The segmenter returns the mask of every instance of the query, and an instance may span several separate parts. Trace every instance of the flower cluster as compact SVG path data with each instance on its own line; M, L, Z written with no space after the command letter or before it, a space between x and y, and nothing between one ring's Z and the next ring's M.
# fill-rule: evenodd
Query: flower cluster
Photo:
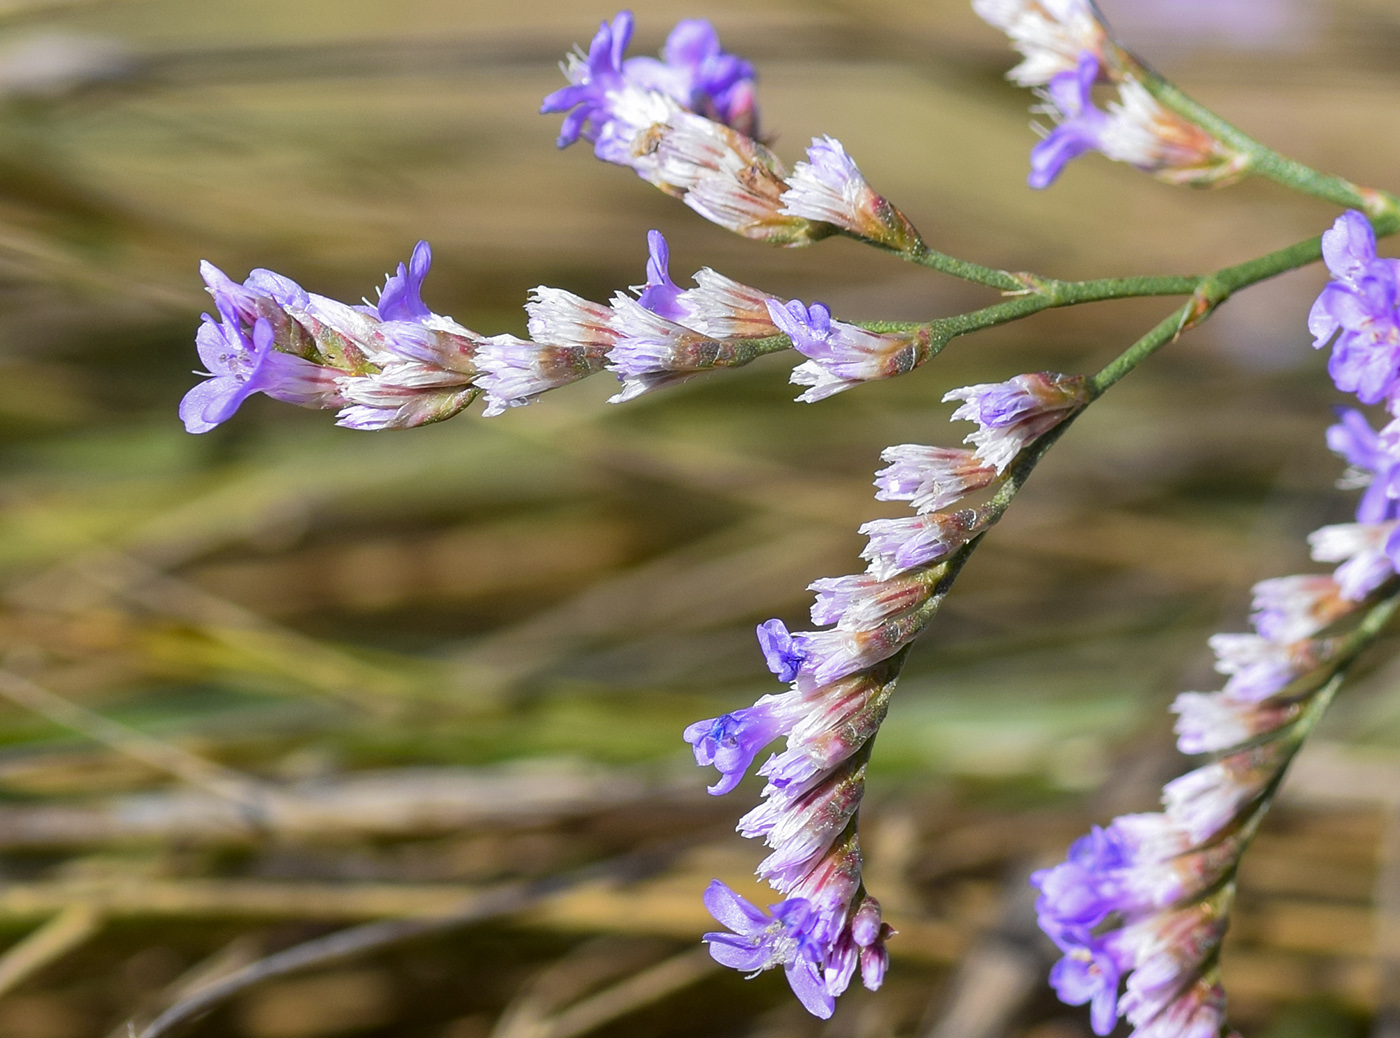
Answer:
M608 368L623 382L615 403L722 368L742 366L783 344L771 341L784 334L808 360L793 371L792 382L811 387L797 399L814 401L864 382L909 372L931 355L929 328L921 325L906 333L876 333L832 319L824 305L786 302L706 268L694 274L695 287L683 290L669 275L669 247L659 231L651 231L646 283L601 305L555 287L537 286L526 305L529 338L482 336L428 310L420 293L432 259L427 243L420 242L410 263L388 278L377 305L351 306L310 293L283 276L256 269L241 286L207 263L202 268L221 320L206 316L197 345L211 377L190 391L180 409L189 432L205 432L227 419L254 391L306 407L340 408L339 423L357 429L405 428L450 418L483 394L486 417L535 401L540 395Z
M1215 692L1183 692L1173 703L1180 752L1216 755L1215 759L1165 785L1161 813L1123 816L1074 843L1065 862L1034 875L1041 926L1065 954L1050 976L1062 1001L1090 1005L1094 1031L1107 1036L1121 1015L1143 1036L1189 1035L1213 1038L1223 1025L1225 1001L1216 962L1228 919L1237 862L1260 823L1284 771L1332 693L1348 655L1346 637L1334 629L1360 613L1368 600L1400 571L1395 532L1400 511L1400 442L1391 426L1378 435L1359 411L1342 409L1339 422L1327 430L1327 443L1350 464L1341 486L1366 489L1352 523L1324 527L1308 537L1314 560L1337 564L1333 572L1263 580L1253 588L1252 633L1217 634L1209 640L1225 685ZM1339 388L1356 391L1366 403L1396 400L1395 339L1374 327L1396 320L1393 298L1374 286L1396 276L1394 261L1376 259L1374 236L1364 218L1354 212L1343 215L1322 240L1334 277L1315 305L1309 322L1321 345L1337 336L1332 369Z
M1113 160L1124 162L1172 184L1213 185L1231 182L1246 173L1248 157L1189 120L1163 106L1145 86L1149 74L1136 59L1114 43L1090 0L974 0L973 7L984 20L1007 33L1025 59L1007 74L1016 83L1034 88L1042 103L1033 110L1051 119L1051 127L1035 126L1044 139L1032 149L1029 185L1039 190L1050 185L1071 160L1089 151L1098 151ZM1101 109L1092 97L1096 83L1116 88L1117 97Z
M748 62L722 51L714 28L704 21L681 21L667 40L661 60L643 57L623 58L634 28L630 11L600 25L587 53L570 54L562 69L571 84L545 97L541 113L567 113L557 142L562 148L582 138L592 142L598 159L632 168L639 176L678 198L706 219L742 235L778 245L801 246L841 231L901 252L923 249L918 233L904 215L871 188L838 141L817 137L792 174L758 137L753 68Z
M339 408L338 423L356 429L405 428L456 415L478 395L476 355L486 339L427 309L420 292L432 260L427 242L419 242L408 265L387 278L376 305L351 306L306 291L291 280L270 271L256 270L240 285L207 262L200 268L221 320L206 315L197 336L197 347L210 377L193 388L182 401L180 413L188 432L206 432L230 417L248 396L258 391L283 401L313 408Z
M900 445L883 452L887 466L876 474L877 499L910 501L915 515L866 523L868 572L815 581L811 621L827 630L792 633L776 618L758 627L758 640L771 671L792 687L741 710L691 725L684 734L701 766L715 766L721 778L709 790L717 795L733 790L764 748L782 736L787 745L757 770L767 780L762 803L739 820L739 831L748 838L763 838L772 851L756 870L784 899L765 914L716 880L705 899L714 917L735 932L706 934L713 955L721 963L752 972L782 965L798 998L814 1014L827 1018L858 967L867 988L879 987L886 965L885 940L894 932L881 920L879 904L864 892L856 824L871 741L883 720L908 645L928 623L948 589L950 557L984 529L997 513L988 508L954 507L1000 483L1013 456L1070 415L1085 398L1082 379L1040 373L949 394L966 402L955 417L975 420L977 450ZM806 308L794 303L785 311L794 317ZM773 305L775 321L785 308Z

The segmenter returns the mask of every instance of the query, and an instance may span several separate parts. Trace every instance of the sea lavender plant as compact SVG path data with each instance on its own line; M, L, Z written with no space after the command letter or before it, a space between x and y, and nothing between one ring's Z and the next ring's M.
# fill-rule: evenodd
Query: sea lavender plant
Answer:
M1040 925L1063 954L1049 978L1063 1001L1089 1005L1093 1030L1106 1035L1123 1016L1142 1038L1209 1038L1224 1027L1225 999L1218 954L1233 902L1236 870L1291 762L1356 659L1400 604L1400 262L1379 256L1377 237L1400 230L1400 198L1316 171L1270 150L1187 97L1116 42L1091 0L973 0L974 11L1007 34L1023 59L1007 76L1036 92L1051 124L1031 152L1031 187L1048 187L1076 157L1094 150L1174 185L1221 186L1253 174L1346 210L1323 235L1199 276L1066 280L993 268L932 249L903 213L871 187L840 141L821 135L790 171L760 135L753 65L724 50L708 22L684 21L671 30L660 58L625 57L634 24L622 11L562 65L568 84L545 98L542 112L564 114L558 146L587 139L599 159L629 168L716 225L770 245L805 246L838 233L1004 295L984 308L907 323L837 319L823 302L785 299L703 268L686 289L671 279L669 246L659 230L649 234L645 283L602 304L550 285L534 288L526 305L529 339L481 335L429 310L421 295L431 258L426 242L388 279L375 304L349 305L309 293L287 278L259 269L238 285L207 263L202 270L220 319L206 316L196 342L209 376L186 396L180 412L190 432L211 431L254 392L306 407L339 409L338 422L356 429L404 428L453 417L481 395L492 417L607 369L621 380L614 404L790 348L804 357L791 374L807 403L926 367L956 338L1053 308L1122 297L1183 296L1184 301L1092 376L1033 372L969 386L933 391L975 427L961 447L900 444L883 452L876 499L908 502L914 514L864 523L866 572L813 581L812 631L792 631L778 618L757 627L760 652L783 689L683 731L698 765L717 769L712 795L732 794L770 745L783 744L757 767L762 801L739 819L739 831L770 849L756 870L777 895L765 911L716 879L702 899L722 928L703 937L716 961L750 974L781 967L803 1007L826 1018L857 973L870 990L882 985L894 930L863 883L859 817L872 750L906 660L978 545L1006 511L1043 456L1086 408L1238 290L1322 259L1333 277L1306 319L1338 388L1391 414L1379 432L1360 410L1343 409L1326 442L1349 465L1339 486L1364 490L1353 523L1327 525L1309 537L1313 558L1334 570L1265 580L1255 585L1250 633L1213 636L1220 690L1182 693L1173 704L1180 751L1214 758L1165 786L1162 812L1123 815L1075 842L1062 863L1035 873Z

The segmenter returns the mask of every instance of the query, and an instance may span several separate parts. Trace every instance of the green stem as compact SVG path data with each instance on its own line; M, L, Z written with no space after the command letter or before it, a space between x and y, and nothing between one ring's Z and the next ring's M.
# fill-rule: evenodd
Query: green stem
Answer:
M891 249L871 242L916 264L940 271L967 281L1006 291L1020 291L1026 288L1025 282L1012 273L967 261L932 249L920 242L914 249L907 251Z
M1393 216L1400 212L1400 199L1388 192L1363 188L1343 178L1320 172L1274 151L1193 100L1168 81L1144 69L1143 86L1163 105L1205 130L1223 143L1247 156L1250 170L1284 187L1349 208L1360 209L1373 218Z
M1158 349L1175 338L1180 331L1200 323L1222 302L1241 289L1290 270L1311 264L1321 258L1321 238L1315 237L1240 264L1224 268L1200 280L1191 300L1161 322L1090 379L1091 397L1096 397L1115 384ZM1400 231L1400 212L1373 219L1378 234L1382 236Z

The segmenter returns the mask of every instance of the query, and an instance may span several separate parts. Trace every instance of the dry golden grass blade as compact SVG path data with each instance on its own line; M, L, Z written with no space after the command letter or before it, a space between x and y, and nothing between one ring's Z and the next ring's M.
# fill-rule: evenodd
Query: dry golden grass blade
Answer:
M60 725L94 740L105 746L236 804L254 817L261 812L265 793L261 783L234 770L207 760L186 750L138 731L78 705L9 670L0 670L0 695L18 705L35 712Z
M94 549L74 559L43 582L31 582L13 597L34 609L46 603L45 588L60 588L65 596L73 595L72 578L87 580L93 586L155 612L194 624L216 641L265 664L307 686L348 701L375 714L394 714L404 698L428 697L434 682L381 668L269 620L256 613L151 566L132 555L105 549Z
M67 906L0 956L0 998L11 991L31 976L85 943L99 931L104 917L91 905L80 901Z
M507 884L479 891L446 907L419 913L417 918L387 920L347 929L292 947L259 960L193 992L168 1009L138 1033L137 1038L159 1038L237 994L268 979L334 963L409 940L524 911L579 884L602 879L613 882L664 867L677 848L638 853L530 883Z
M645 1006L653 1004L694 984L717 971L718 967L705 947L696 947L673 956L573 1004L538 1023L529 1038L578 1038Z
M365 771L285 785L260 786L256 830L249 829L243 803L190 790L150 792L93 803L0 806L0 848L51 848L154 841L184 845L233 845L274 839L300 841L411 837L449 833L473 827L514 828L544 824L658 798L694 801L701 795L690 783L669 790L633 772L567 760L539 760L492 767L420 767Z

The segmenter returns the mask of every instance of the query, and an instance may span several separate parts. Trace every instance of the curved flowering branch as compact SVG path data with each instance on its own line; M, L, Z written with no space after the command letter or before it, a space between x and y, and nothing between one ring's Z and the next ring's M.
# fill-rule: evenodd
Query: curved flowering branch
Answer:
M865 987L879 988L888 961L884 943L894 934L863 885L857 824L868 757L910 645L936 613L979 536L1004 510L1006 473L1013 458L1067 419L1088 400L1084 378L1044 374L1019 376L1005 384L968 387L949 396L967 401L954 418L974 421L973 450L902 445L884 453L889 466L876 475L877 498L910 501L916 514L904 519L877 520L860 527L869 538L867 573L815 581L811 620L829 630L791 633L779 619L760 625L757 635L769 667L790 689L732 713L697 722L684 730L699 765L716 767L721 777L709 790L717 796L732 791L766 745L784 737L786 747L757 769L767 780L762 804L742 817L738 830L747 838L761 838L772 850L756 870L783 898L764 915L717 881L706 894L706 905L733 933L706 934L716 961L751 972L782 966L795 993L811 1013L827 1018L859 967ZM998 489L989 502L952 510Z
M1030 186L1042 189L1054 181L1067 162L1093 149L1171 183L1195 186L1220 186L1254 173L1297 191L1363 211L1373 217L1391 217L1400 211L1400 197L1317 171L1273 151L1194 101L1117 43L1092 0L973 0L974 11L990 24L1006 33L1024 60L1006 74L1014 83L1033 88L1042 102L1035 110L1051 118L1052 127L1036 127L1045 139L1032 150ZM1117 98L1100 110L1090 94L1096 83L1116 88Z
M1353 523L1326 526L1309 536L1314 560L1338 564L1331 574L1274 578L1255 585L1252 634L1218 634L1209 641L1227 681L1219 692L1183 692L1173 704L1180 752L1218 754L1214 760L1165 785L1162 813L1123 816L1074 844L1065 863L1033 875L1040 925L1065 954L1051 973L1051 984L1067 1004L1090 1003L1094 1031L1106 1036L1123 1015L1140 1036L1216 1035L1224 1025L1225 997L1217 966L1240 858L1257 831L1289 764L1335 694L1348 667L1400 608L1400 447L1395 421L1378 435L1360 412L1345 409L1327 433L1328 445L1351 465L1341 485L1366 488ZM1320 241L1333 280L1320 295L1308 320L1320 346L1334 343L1330 370L1339 388L1355 391L1364 403L1386 402L1393 413L1400 399L1400 262L1378 258L1373 230L1359 212L1344 213Z

